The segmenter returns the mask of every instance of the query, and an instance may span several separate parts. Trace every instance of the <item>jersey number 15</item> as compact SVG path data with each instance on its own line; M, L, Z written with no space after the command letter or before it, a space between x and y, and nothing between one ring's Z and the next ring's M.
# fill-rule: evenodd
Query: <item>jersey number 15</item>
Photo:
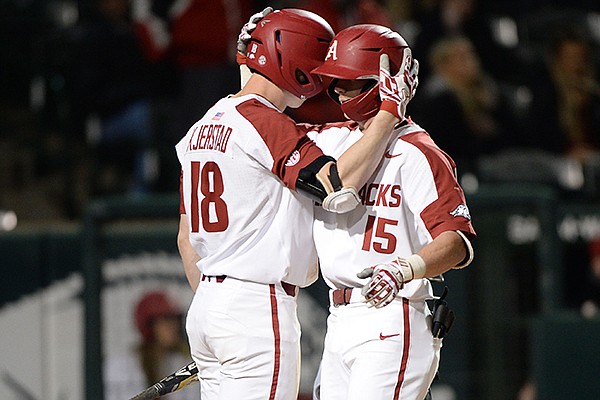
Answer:
M206 162L202 168L200 161L191 161L191 231L195 233L199 232L200 224L200 220L202 223L202 228L207 232L221 232L228 228L229 221L228 210L227 205L221 197L224 191L223 177L219 166L214 162L210 161ZM203 198L199 200L199 192L202 194Z
M397 226L399 221L368 215L365 232L363 240L362 250L367 252L371 250L371 248L378 253L387 254L392 254L396 251L397 239L395 235L385 230L388 225ZM374 235L376 239L372 239ZM375 226L375 233L373 231Z

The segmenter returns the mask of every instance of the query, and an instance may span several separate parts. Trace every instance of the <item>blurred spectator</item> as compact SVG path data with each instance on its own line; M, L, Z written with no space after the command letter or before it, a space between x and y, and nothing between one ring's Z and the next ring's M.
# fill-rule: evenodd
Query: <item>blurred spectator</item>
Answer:
M532 100L528 117L528 129L529 145L559 155L564 155L584 163L598 158L600 147L600 85L597 80L592 58L593 51L592 46L584 36L571 29L558 29L554 33L548 32L549 40L544 68L534 73L531 80Z
M327 21L335 32L337 32L346 27L348 23L347 21L346 10L349 8L347 2L338 0L296 0L293 7L307 10L316 13Z
M297 0L289 2L295 7L308 10L316 13L325 19L332 27L335 33L351 25L362 24L375 24L385 26L393 29L395 21L392 17L388 3L394 3L395 6L400 6L398 0L391 1L389 0Z
M433 45L444 37L456 35L466 36L472 42L485 70L497 79L506 79L517 72L515 58L509 50L498 43L495 37L491 17L483 10L483 5L476 0L435 0L423 2L415 12L415 18L419 25L419 32L412 47L415 58L423 60L419 73L420 77L425 78L431 73L432 66L427 63L427 57Z
M477 175L477 159L482 155L495 153L507 146L510 141L508 136L514 128L514 116L502 87L482 70L478 56L470 40L463 36L451 36L442 39L431 49L429 61L434 73L428 79L421 82L420 90L409 106L409 113L419 121L441 148L454 158L460 175L470 172Z
M235 47L240 29L252 14L259 11L256 0L183 0L179 1L151 0L134 0L132 4L137 33L141 39L147 56L153 60L168 60L173 66L176 77L173 90L175 98L172 107L166 110L168 115L161 142L161 148L165 150L165 171L159 182L160 189L177 190L173 183L178 181L179 167L173 148L176 143L216 100L239 90L240 86L239 70L235 60Z
M352 15L348 25L359 24L375 24L380 25L394 29L394 22L390 15L390 10L388 9L387 2L382 0L356 0L354 8L354 15Z
M88 23L83 25L79 45L77 76L73 85L75 92L75 105L86 118L87 140L96 152L97 165L91 167L94 178L92 192L99 194L130 192L137 195L151 190L153 180L156 176L157 160L152 148L154 137L152 118L153 67L145 57L130 20L128 0L96 0L95 14Z
M134 348L130 354L109 358L105 364L105 400L121 400L130 398L190 362L191 358L183 330L182 312L163 292L153 291L145 294L139 301L135 308L134 316L135 324L142 339L139 345ZM194 386L169 395L168 399L199 399L199 386Z

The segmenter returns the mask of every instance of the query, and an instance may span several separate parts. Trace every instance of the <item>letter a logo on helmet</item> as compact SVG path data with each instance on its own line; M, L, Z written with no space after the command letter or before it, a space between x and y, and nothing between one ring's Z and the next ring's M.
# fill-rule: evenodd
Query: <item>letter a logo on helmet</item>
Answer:
M326 60L330 59L330 58L334 60L334 61L338 59L337 56L337 47L338 41L334 39L330 47L329 48L327 55L325 59Z

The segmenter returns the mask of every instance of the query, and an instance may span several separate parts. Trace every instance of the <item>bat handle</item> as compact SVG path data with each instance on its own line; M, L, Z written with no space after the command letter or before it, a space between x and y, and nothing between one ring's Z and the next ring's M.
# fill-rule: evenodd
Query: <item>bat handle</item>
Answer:
M163 384L157 383L156 384L148 388L142 392L131 398L130 400L154 400L160 397L160 390Z

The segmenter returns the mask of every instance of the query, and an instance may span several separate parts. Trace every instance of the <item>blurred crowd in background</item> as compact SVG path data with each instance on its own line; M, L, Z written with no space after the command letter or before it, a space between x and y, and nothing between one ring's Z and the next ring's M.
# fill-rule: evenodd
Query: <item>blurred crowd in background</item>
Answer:
M420 87L407 110L455 160L464 190L474 192L482 183L510 181L539 182L553 185L569 194L593 198L600 195L600 82L600 2L589 0L560 1L556 0L290 0L286 1L230 0L5 0L0 3L0 51L2 55L0 83L0 210L14 210L21 221L78 220L91 197L114 195L142 196L149 193L175 193L178 189L179 166L173 146L214 101L239 89L238 69L235 60L235 42L240 29L250 15L271 4L274 8L295 7L313 11L324 17L336 31L353 24L372 23L388 26L403 34L420 63ZM344 119L336 105L323 94L290 113L297 121L317 123Z
M336 32L352 24L371 23L388 26L404 36L420 63L420 85L407 111L457 163L459 178L468 196L483 185L501 182L541 183L554 187L567 199L579 199L598 204L600 193L600 8L599 0L219 0L0 0L0 231L5 210L15 211L22 226L78 222L92 198L117 195L136 197L159 193L177 194L179 182L179 164L173 146L216 100L239 89L240 79L234 53L238 32L251 15L267 6L304 8L323 16ZM566 305L580 309L584 315L600 315L600 237L575 255L567 253L570 265L577 265L568 273ZM299 122L317 123L345 120L338 107L324 93L288 113ZM530 299L533 278L523 277L525 298ZM151 353L145 341L137 349L146 362ZM530 399L526 392L533 387L525 385L521 399ZM158 371L145 371L150 377Z

